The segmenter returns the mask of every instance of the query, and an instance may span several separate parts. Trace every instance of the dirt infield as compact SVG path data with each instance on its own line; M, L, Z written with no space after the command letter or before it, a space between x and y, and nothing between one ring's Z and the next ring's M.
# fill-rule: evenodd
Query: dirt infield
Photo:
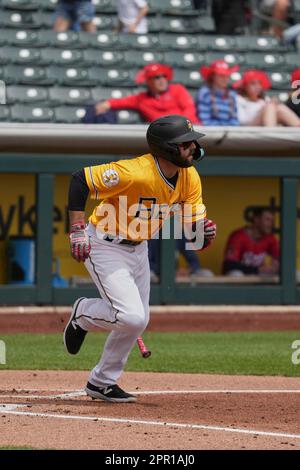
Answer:
M180 331L226 331L230 332L239 331L271 331L300 330L300 307L266 307L258 306L254 307L222 306L218 307L182 306L166 306L164 307L152 307L149 326L148 324L147 331L171 332ZM62 331L70 316L71 307L25 307L21 308L1 307L0 312L0 330L2 334L27 332L32 333L54 333Z
M120 383L125 389L138 395L138 402L133 404L112 404L87 398L82 390L86 382L88 372L60 371L0 371L0 445L28 445L37 448L60 449L113 449L117 450L136 449L292 449L300 450L300 392L299 379L275 377L251 377L181 374L137 373L125 373Z

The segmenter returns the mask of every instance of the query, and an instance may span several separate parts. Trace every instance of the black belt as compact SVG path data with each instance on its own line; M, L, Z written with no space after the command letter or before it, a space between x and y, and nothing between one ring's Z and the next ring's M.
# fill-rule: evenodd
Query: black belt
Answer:
M143 242L141 241L135 241L124 239L122 239L118 244L134 246L138 245ZM106 241L112 242L116 239L114 238L110 238L107 234L106 237L103 239Z

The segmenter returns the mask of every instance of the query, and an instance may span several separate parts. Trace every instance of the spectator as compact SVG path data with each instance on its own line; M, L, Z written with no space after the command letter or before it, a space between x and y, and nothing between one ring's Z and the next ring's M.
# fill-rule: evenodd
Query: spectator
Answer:
M281 124L287 126L300 126L300 119L296 114L284 104L279 102L277 98L271 99L265 96L265 91L272 86L267 74L261 71L253 69L246 71L240 81L235 83L234 87L238 88L239 92L237 100L238 106L238 118L241 125L248 126L261 126L272 127Z
M56 9L55 13L56 17L54 25L54 32L64 32L70 29L80 30L80 26L83 31L90 32L96 32L96 26L93 22L95 10L91 0L59 0Z
M128 109L139 111L142 117L147 123L165 115L177 114L187 117L192 123L199 123L196 113L195 105L193 99L184 86L180 84L169 84L173 76L173 71L171 67L157 63L147 65L136 75L136 83L139 84L146 82L147 90L139 93L116 99L111 99L99 103L95 105L95 110L96 114L101 114L106 112L111 109L115 110Z
M290 0L263 0L261 3L262 10L271 11L273 23L270 29L270 33L279 38L281 38L285 27L285 23L287 19L288 10L291 4Z
M285 103L286 106L290 109L300 118L300 69L296 69L292 72L291 77L291 82L292 90L287 101Z
M245 27L247 23L246 12L246 0L212 0L212 15L214 19L215 23L216 30L216 34L233 35L241 32L241 30Z
M148 28L147 20L146 16L149 10L146 0L117 0L118 24L118 32L130 33L141 34L147 34Z
M197 107L199 120L206 126L237 126L239 123L237 117L237 92L228 88L231 74L239 69L237 65L230 68L228 64L222 60L217 60L208 67L203 65L200 70L203 77L207 82L207 84L199 89L197 96Z
M279 271L279 242L272 232L274 224L274 216L271 210L264 208L258 208L253 212L252 225L234 231L229 237L226 248L223 266L223 273L230 275L239 276L255 274L264 275L276 275Z

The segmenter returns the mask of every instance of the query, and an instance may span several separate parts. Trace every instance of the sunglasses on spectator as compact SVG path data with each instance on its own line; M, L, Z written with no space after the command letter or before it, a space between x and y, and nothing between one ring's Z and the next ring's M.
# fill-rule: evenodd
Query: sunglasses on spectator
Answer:
M162 74L158 74L160 75L155 75L153 78L155 79L166 78L166 75Z

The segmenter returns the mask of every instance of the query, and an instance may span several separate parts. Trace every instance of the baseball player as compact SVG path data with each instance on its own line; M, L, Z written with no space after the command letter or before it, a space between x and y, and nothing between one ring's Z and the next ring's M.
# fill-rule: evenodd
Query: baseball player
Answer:
M65 347L70 354L77 354L88 331L95 327L110 331L100 361L92 370L85 389L88 396L113 402L135 402L136 397L122 390L117 384L133 345L149 323L149 310L150 273L146 241L161 227L175 209L184 207L181 220L191 233L191 243L196 244L198 226L204 230L202 249L207 247L216 236L216 224L207 219L202 197L200 178L192 162L203 158L204 152L198 141L204 135L195 131L190 120L178 115L169 115L153 121L147 129L147 140L151 153L135 158L85 168L72 175L69 192L70 242L72 256L78 261L83 261L89 273L101 294L101 298L79 298L74 304L70 318L64 332ZM85 206L88 196L99 201L91 216L87 228L85 222Z

